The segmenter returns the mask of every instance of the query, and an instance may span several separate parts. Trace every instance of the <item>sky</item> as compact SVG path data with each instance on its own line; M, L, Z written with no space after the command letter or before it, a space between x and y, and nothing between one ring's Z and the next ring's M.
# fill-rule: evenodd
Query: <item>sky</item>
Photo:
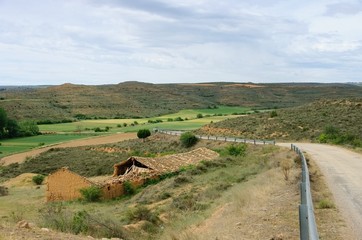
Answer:
M114 84L126 81L136 81L156 83L235 82L252 82L257 83L280 82L361 82L362 76L362 1L344 0L223 0L100 0L0 0L0 85L56 85L66 83L94 85L103 84Z

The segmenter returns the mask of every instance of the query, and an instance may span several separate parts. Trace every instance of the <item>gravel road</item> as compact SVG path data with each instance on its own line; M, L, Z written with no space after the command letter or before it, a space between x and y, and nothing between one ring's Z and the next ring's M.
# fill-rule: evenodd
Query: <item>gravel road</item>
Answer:
M337 206L341 211L347 223L349 223L356 238L362 240L362 155L340 147L321 144L301 143L297 143L296 145L310 156L317 164L321 170L334 197ZM284 146L290 146L290 144L277 144Z

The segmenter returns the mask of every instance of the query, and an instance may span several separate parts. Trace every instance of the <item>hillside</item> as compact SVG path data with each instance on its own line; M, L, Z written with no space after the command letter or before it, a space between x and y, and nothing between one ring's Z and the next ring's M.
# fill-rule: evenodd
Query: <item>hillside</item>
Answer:
M282 109L276 110L276 116L271 118L271 112L262 113L231 119L225 121L207 125L198 131L200 133L214 135L230 135L241 136L247 138L289 140L315 140L323 131L328 126L332 126L340 130L341 134L348 134L358 136L362 136L361 120L362 118L362 97L357 99L341 100L323 100L294 108Z
M93 86L66 84L58 86L51 86L8 88L4 87L0 88L0 106L6 110L10 118L14 118L18 120L27 119L33 119L39 121L50 120L55 121L68 120L78 116L90 118L118 118L141 117L151 117L176 112L182 109L189 109L213 107L217 105L232 105L259 108L271 108L276 107L280 108L298 106L319 99L327 98L358 97L362 96L362 87L351 84L328 84L306 83L270 84L234 83L182 84L152 84L136 82L126 82L115 85L107 85Z

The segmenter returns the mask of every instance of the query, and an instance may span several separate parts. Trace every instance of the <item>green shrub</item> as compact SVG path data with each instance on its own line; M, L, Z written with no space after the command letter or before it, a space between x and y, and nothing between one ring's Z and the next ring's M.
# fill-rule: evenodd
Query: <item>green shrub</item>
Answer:
M319 209L325 209L334 208L334 204L329 200L327 199L323 199L319 201L318 206Z
M183 121L185 120L180 117L177 117L173 120L176 121Z
M94 202L99 201L102 195L101 190L99 187L95 186L91 186L86 188L80 189L80 192L82 196L83 200L87 201L88 202Z
M270 118L273 118L278 116L277 112L274 110L270 112Z
M227 149L228 154L234 156L244 156L247 148L247 146L248 145L244 144L233 145L235 144L228 146Z
M135 192L135 187L133 186L131 182L127 181L126 180L123 184L124 190L125 195L133 195L136 191Z
M67 232L75 234L81 233L85 235L88 235L99 238L101 237L114 238L124 238L122 226L118 223L109 218L104 218L98 215L93 215L84 210L82 211L72 212L66 209L62 203L55 203L53 204L48 204L43 208L39 210L41 226L49 228L63 232Z
M32 177L32 181L37 185L41 185L43 183L45 176L40 174L37 175Z
M156 223L159 221L159 217L155 213L151 212L148 208L143 205L139 205L135 207L128 210L126 214L126 216L129 222L135 222L144 220L152 223Z
M0 196L4 196L8 195L8 188L4 186L0 186Z
M180 137L181 144L185 147L191 147L196 144L198 140L196 136L190 132L185 132L187 133L183 133Z
M196 117L199 118L203 118L203 115L200 113L198 113Z

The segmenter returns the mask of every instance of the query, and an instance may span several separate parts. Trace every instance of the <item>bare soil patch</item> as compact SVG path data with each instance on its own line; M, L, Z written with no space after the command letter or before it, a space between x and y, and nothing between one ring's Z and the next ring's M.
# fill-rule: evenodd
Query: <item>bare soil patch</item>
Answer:
M114 143L130 139L134 139L137 138L136 133L118 133L120 134L115 134L107 136L95 137L93 138L76 140L72 141L45 147L32 150L27 152L16 154L2 158L0 161L0 165L5 165L3 166L9 165L13 163L20 163L25 161L27 157L33 157L54 147L58 148L77 147L83 146L103 144Z

